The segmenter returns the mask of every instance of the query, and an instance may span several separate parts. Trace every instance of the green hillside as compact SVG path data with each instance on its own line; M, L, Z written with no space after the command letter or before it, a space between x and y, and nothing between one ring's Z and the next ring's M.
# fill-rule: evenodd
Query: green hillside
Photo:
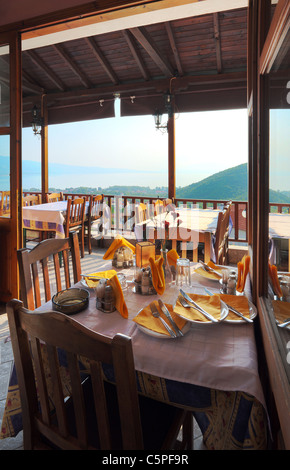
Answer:
M246 163L225 170L210 176L198 182L182 188L179 188L176 192L176 197L192 199L205 199L248 200L248 195L247 164Z

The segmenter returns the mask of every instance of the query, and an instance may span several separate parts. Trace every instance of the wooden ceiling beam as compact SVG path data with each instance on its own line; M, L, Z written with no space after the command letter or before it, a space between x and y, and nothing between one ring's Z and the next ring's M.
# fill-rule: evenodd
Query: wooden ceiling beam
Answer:
M80 80L83 85L87 88L91 88L92 85L86 76L73 60L69 54L62 45L58 44L59 45L54 45L52 46L56 51L64 60L66 63L70 68L76 75Z
M122 33L127 42L128 46L129 47L133 57L137 64L143 77L146 81L150 80L150 76L148 72L144 62L135 42L134 36L132 34L129 30L123 30Z
M48 67L46 63L41 59L35 51L31 50L25 52L36 65L44 71L49 78L57 87L59 89L64 92L66 89L65 85L63 83L50 67Z
M174 71L170 63L164 58L151 38L146 31L144 27L138 28L131 28L130 31L135 37L146 51L154 62L159 67L166 77L170 77L174 76Z
M165 23L165 26L170 43L174 56L179 76L183 76L183 71L180 58L175 39L172 27L170 22L166 22L168 23Z
M92 51L95 56L98 60L111 80L114 84L118 84L119 82L118 78L114 71L97 44L96 43L92 38L88 37L89 38L84 38L86 42Z
M217 63L217 69L218 73L222 73L222 61L221 46L220 33L219 26L219 22L218 13L213 13L214 32L215 40L216 53Z

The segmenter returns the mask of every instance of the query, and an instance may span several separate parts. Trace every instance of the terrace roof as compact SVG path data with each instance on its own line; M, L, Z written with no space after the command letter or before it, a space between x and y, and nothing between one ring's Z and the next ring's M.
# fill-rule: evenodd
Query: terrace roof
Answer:
M219 109L245 108L247 104L247 8L234 9L139 26L134 26L54 43L31 48L24 45L22 56L23 80L23 126L30 126L32 108L34 104L41 106L41 99L45 97L48 109L48 124L52 124L110 117L114 116L114 103L116 95L121 97L121 115L153 114L158 110L165 113L164 94L169 91L175 97L175 108L180 112Z

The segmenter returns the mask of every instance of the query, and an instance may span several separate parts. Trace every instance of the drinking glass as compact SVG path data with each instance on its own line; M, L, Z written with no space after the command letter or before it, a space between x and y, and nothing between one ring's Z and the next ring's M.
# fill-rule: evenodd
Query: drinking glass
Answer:
M179 258L178 260L177 258L176 273L176 285L179 286L191 286L191 278L190 267L190 263L189 259L185 258Z

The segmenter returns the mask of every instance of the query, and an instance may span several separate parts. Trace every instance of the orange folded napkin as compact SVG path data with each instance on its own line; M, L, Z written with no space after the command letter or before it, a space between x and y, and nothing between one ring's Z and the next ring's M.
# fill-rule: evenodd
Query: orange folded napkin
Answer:
M237 291L242 292L244 291L247 275L249 274L250 262L250 256L246 255L245 254L240 263L239 261L237 265L238 267L238 276L236 288Z
M149 259L150 266L151 268L152 282L153 286L158 294L161 295L164 293L165 287L165 280L163 268L163 258L164 257L160 256L155 260L151 257Z
M238 296L234 295L222 294L214 294L219 296L221 300L222 300L226 303L234 308L244 315L245 317L250 318L250 313L248 301L247 297L238 295ZM229 320L241 320L241 318L234 313L230 309L227 318Z
M195 269L195 273L196 272L202 276L205 277L209 279L215 279L213 280L221 279L217 274L207 271L202 267L199 267ZM222 274L222 268L221 268L217 266L211 261L210 260L207 264L207 265L221 274Z
M278 278L278 274L277 267L274 265L270 265L270 263L268 263L269 269L269 276L272 283L273 289L275 294L280 298L283 296L282 289L281 291L280 283Z
M189 294L188 292L188 296L193 300L201 307L217 319L220 320L221 305L219 296L217 295L211 296L207 295ZM181 315L191 321L209 322L209 320L201 313L197 310L193 308L187 308L183 307L178 298L174 310L174 312Z
M116 237L106 252L103 257L103 259L107 260L108 259L113 259L115 251L121 247L124 246L132 250L133 253L135 253L135 246L132 245L132 244L122 237Z
M170 336L169 332L166 329L160 320L160 319L153 317L150 307L150 304L143 309L139 313L133 320L133 321L142 326L152 331ZM173 319L176 323L181 330L185 325L186 321L173 312L173 305L165 304L171 314ZM158 303L154 301L155 306L162 317L168 324L172 329L172 326L166 317L161 310Z
M279 323L286 321L286 319L290 317L290 303L277 300L272 300L272 304L274 311L275 318L279 321Z
M90 276L95 276L99 278L109 279L115 275L116 275L116 271L114 270L107 270L105 271L92 273L87 277L84 278L89 288L93 288L96 287L99 281L99 279L91 279Z
M115 296L115 304L116 308L119 312L124 318L128 318L128 311L126 303L124 299L124 297L122 289L118 278L117 275L115 275L109 279L108 282L111 286L113 289Z
M180 257L175 249L171 249L167 254L167 259L170 266L172 266L172 265L176 267L177 259Z

